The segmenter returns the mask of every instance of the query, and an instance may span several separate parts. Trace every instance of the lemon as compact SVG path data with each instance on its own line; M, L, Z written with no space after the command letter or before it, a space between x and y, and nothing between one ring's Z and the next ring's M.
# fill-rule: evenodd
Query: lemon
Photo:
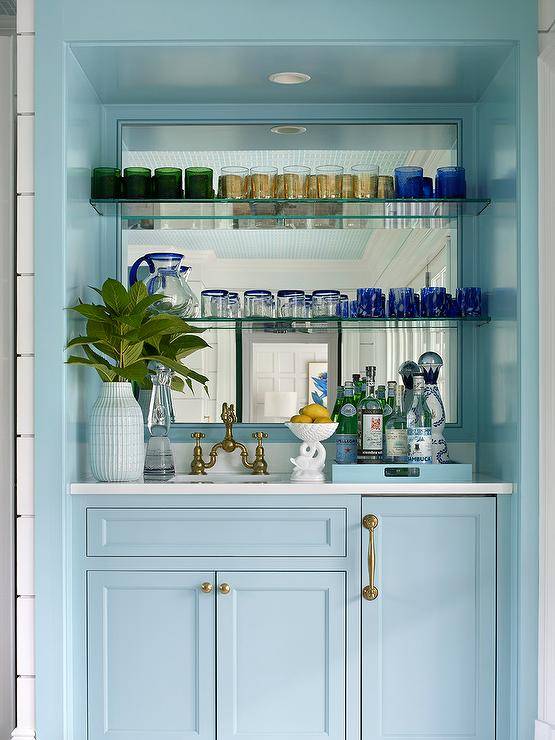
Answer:
M301 415L309 416L313 420L324 418L329 418L328 410L320 404L313 403L304 407L300 411Z
M306 415L300 414L291 417L290 422L293 423L312 423L312 418Z
M332 419L328 417L322 417L314 420L314 423L319 424L329 424L333 423Z

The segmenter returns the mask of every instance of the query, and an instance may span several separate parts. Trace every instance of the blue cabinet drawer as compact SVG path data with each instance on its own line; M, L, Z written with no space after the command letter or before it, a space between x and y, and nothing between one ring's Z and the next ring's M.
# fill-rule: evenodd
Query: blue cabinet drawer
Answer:
M346 509L340 508L205 508L137 509L115 508L102 509L88 508L87 513L87 556L234 556L303 557L344 557L347 553Z

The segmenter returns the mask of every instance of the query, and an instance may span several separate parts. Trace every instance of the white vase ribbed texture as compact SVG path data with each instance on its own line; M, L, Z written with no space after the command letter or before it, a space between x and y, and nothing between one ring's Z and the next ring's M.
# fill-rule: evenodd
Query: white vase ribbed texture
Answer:
M136 480L142 476L144 461L144 426L142 410L133 395L131 382L104 382L99 396L93 406L89 424L90 461L92 473L96 480L104 482L122 482Z

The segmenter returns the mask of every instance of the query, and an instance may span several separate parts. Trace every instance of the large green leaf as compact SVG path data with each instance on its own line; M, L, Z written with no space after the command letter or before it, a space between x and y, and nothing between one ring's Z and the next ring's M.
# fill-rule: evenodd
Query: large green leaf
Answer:
M129 296L124 286L119 281L112 279L107 279L102 286L102 297L106 305L111 308L116 314L121 315L127 307L129 303Z
M179 360L183 359L196 351L209 347L206 341L202 338L196 335L183 335L173 340L167 345L162 345L165 353L169 354Z
M97 370L102 380L107 381L113 381L117 375L113 372L110 372L110 367L98 362L86 358L74 356L69 356L67 360L67 364L73 364L89 366Z
M142 385L145 379L148 375L148 367L146 362L142 361L133 364L128 367L120 367L116 368L117 375L131 381L135 381Z
M138 342L140 343L131 344L124 350L122 354L122 358L123 366L129 366L138 361L141 357L143 353L143 342Z
M208 382L208 378L185 366L175 359L161 355L156 355L152 356L146 357L144 359L157 362L173 370L185 378L189 377L198 382L204 385Z
M112 320L104 307L93 304L80 303L74 306L72 306L67 310L72 310L78 313L88 319L93 319L100 322L111 322Z
M129 288L128 295L128 310L133 311L140 302L142 300L148 296L148 291L146 287L142 281L137 281Z
M172 334L183 331L183 321L177 317L168 316L167 314L161 314L151 318L140 327L137 332L137 338L140 340L147 340L159 337L166 334Z

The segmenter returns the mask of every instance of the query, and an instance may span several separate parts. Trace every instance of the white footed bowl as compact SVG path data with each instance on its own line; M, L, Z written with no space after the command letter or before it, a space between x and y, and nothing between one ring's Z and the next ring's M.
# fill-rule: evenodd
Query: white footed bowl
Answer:
M320 442L329 438L334 434L338 426L337 423L314 424L310 423L295 423L287 422L286 425L298 439L310 443Z

